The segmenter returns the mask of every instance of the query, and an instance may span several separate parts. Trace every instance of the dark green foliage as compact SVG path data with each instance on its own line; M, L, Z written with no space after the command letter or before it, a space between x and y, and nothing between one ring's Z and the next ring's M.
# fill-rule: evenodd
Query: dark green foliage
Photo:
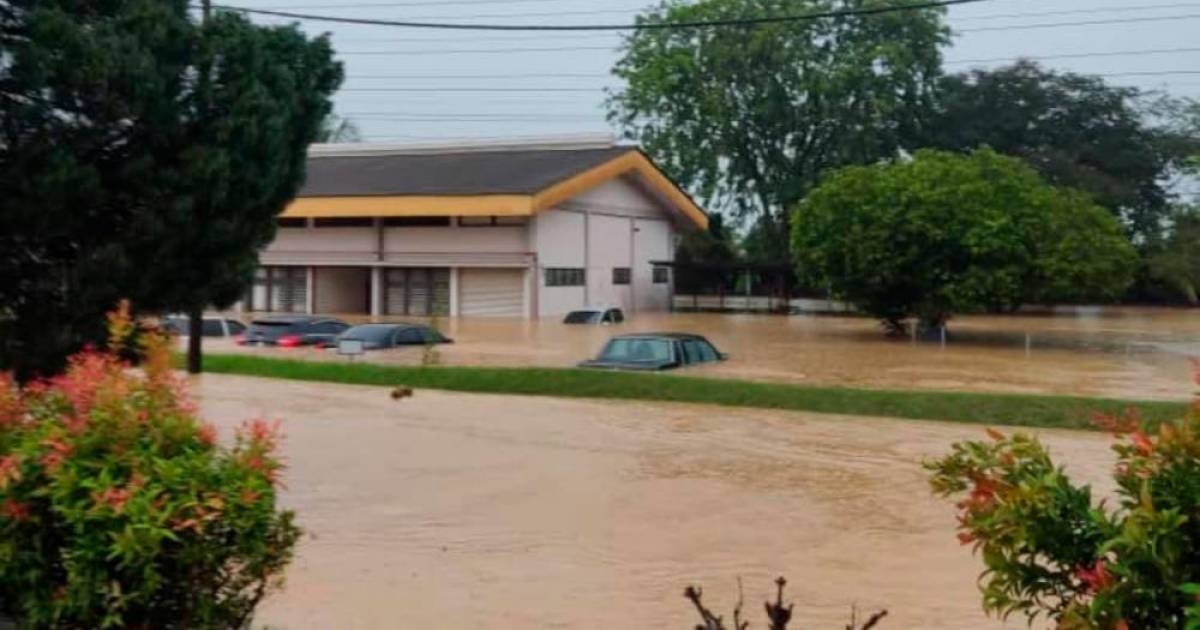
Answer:
M145 311L187 310L234 302L248 284L258 249L273 237L274 219L302 182L305 150L330 108L328 98L342 77L326 39L307 40L295 27L260 28L235 15L219 14L203 27L189 17L187 2L148 0L80 3L24 0L0 5L0 219L6 224L0 238L0 369L15 369L20 378L57 372L68 353L103 338L103 313L124 296Z
M793 221L793 245L799 272L818 286L829 286L835 294L880 319L895 333L904 330L903 320L914 315L927 327L939 326L953 314L1012 309L1024 303L1086 302L1116 298L1129 286L1136 256L1115 219L1080 192L1047 186L1030 166L987 149L964 155L929 150L917 152L914 159L865 167L849 167L833 173L798 206Z
M1154 241L1162 229L1161 222L1170 212L1170 197L1163 185L1163 178L1182 162L1180 136L1155 127L1142 109L1144 95L1135 88L1108 86L1102 78L1047 70L1028 60L994 70L978 70L947 76L939 82L936 114L926 133L914 139L912 146L965 151L987 145L999 152L1025 159L1052 185L1072 187L1085 192L1125 223L1130 235L1140 242Z
M1192 208L1180 213L1175 219L1170 235L1161 246L1151 253L1147 259L1147 267L1152 278L1170 293L1166 296L1194 305L1200 302L1200 212Z
M1116 435L1115 500L1095 501L1089 486L1076 484L1036 438L1018 434L1011 437L989 430L992 440L957 443L947 457L926 463L935 493L958 500L960 542L973 545L986 567L979 581L985 610L1003 618L1018 612L1034 622L1041 616L1063 630L1194 629L1200 607L1195 599L1200 573L1200 528L1195 519L1200 503L1200 406L1192 405L1182 419L1162 423L1152 432L1134 411L1121 416L1101 416L1096 422Z
M903 139L917 134L923 112L931 108L935 81L941 70L940 46L949 41L941 10L925 9L875 15L761 25L745 28L646 30L631 35L613 72L627 84L610 98L610 118L650 153L676 180L714 205L731 207L758 226L763 236L758 258L774 261L787 260L787 212L814 186L825 169L852 164L866 164L895 155ZM639 19L649 23L737 18L902 4L892 0L702 0L697 3L669 0Z

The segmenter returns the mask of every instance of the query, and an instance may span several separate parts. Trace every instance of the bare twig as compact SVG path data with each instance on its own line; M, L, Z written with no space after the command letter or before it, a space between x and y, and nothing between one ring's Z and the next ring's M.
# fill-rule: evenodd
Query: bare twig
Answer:
M692 602L703 620L703 625L696 625L696 630L726 630L721 617L715 615L702 604L702 589L692 586L688 586L685 590L684 594L687 599Z
M792 619L794 604L790 603L785 606L783 599L784 589L787 583L786 578L780 577L775 581L777 589L775 602L767 601L764 605L769 622L769 630L785 630ZM721 617L716 615L702 603L702 591L699 587L689 586L685 590L684 595L693 604L700 616L703 623L695 626L695 630L727 630ZM873 630L888 614L887 610L880 611L868 617L860 627L858 623L858 607L852 607L850 623L845 626L845 630ZM742 580L738 577L738 599L733 611L733 630L748 630L750 623L741 619L744 605L744 594Z
M734 609L733 618L735 630L746 630L750 623L741 621L741 614L744 603L744 597L743 584L740 575L737 580L738 584L738 598L737 603Z
M870 630L876 626L880 621L888 615L888 611L886 609L878 612L869 617L860 627L857 622L857 607L853 606L852 611L850 624L845 627L845 630Z
M792 612L794 604L783 605L783 590L787 583L786 579L781 576L775 582L777 586L777 597L775 603L767 602L765 605L767 616L770 622L769 626L770 630L785 630L792 617Z

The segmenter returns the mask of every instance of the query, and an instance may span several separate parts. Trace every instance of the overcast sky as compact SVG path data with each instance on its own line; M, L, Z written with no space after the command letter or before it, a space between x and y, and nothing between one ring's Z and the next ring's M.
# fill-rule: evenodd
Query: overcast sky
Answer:
M302 26L311 33L330 32L348 78L336 99L338 114L353 120L368 141L417 141L443 138L494 137L611 131L604 117L602 88L615 83L608 73L617 57L618 33L513 33L457 32L307 22ZM948 72L968 67L962 60L1110 53L1106 56L1048 59L1042 62L1056 68L1103 74L1142 72L1191 71L1197 74L1111 76L1110 82L1167 90L1180 95L1200 95L1200 43L1195 36L1200 20L1200 1L1158 0L993 0L950 8L949 21L958 36L945 54ZM342 16L458 22L565 24L628 22L647 3L641 0L224 0L241 7L276 8ZM1125 19L1122 23L979 31L974 29ZM1151 54L1112 54L1179 48L1192 50ZM256 16L262 24L290 21Z

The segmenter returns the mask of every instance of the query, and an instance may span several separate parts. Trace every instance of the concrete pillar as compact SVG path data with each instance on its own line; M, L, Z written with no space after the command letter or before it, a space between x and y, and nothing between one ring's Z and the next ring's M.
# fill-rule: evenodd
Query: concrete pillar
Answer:
M306 269L306 302L305 309L307 314L315 314L316 308L316 272L314 266L308 266Z
M460 269L452 266L449 270L449 315L452 317L457 317L461 315L460 302Z
M383 298L383 268L377 266L370 269L370 314L372 318L379 318L383 313L384 309Z
M526 319L536 319L537 315L534 311L535 306L534 295L534 286L537 276L535 268L531 266L525 268L523 277L524 281L522 311ZM585 273L585 282L586 280L586 271Z

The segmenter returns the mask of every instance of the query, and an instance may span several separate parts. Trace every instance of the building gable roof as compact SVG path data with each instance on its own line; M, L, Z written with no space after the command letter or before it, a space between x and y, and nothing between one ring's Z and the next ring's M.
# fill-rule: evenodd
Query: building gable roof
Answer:
M313 157L308 160L306 183L299 193L300 197L358 196L377 195L469 195L492 194L533 194L634 150L627 147L610 147L597 149L564 150L560 149L481 151L437 154L411 154Z
M296 200L284 211L284 217L531 215L554 207L572 197L620 176L634 175L658 197L699 228L707 228L708 216L637 148L613 146L577 148L501 148L485 150L429 151L406 153L315 155L309 157L307 179Z

